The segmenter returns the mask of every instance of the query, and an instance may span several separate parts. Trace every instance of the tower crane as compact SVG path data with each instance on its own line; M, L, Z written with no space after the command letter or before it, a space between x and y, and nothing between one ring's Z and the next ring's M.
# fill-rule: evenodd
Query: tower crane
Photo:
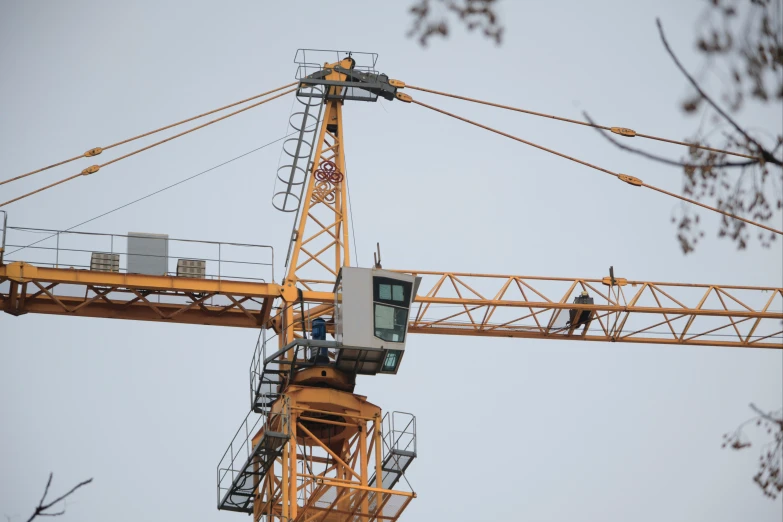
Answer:
M250 367L250 409L217 467L217 508L253 514L255 521L395 521L416 496L404 474L416 457L416 423L414 415L398 412L386 413L355 390L357 375L396 374L402 363L408 334L437 334L584 341L782 349L783 288L645 281L616 277L613 269L597 277L561 277L491 274L382 268L379 250L373 268L358 268L351 263L343 110L345 102L374 102L380 98L421 105L535 147L542 147L419 102L404 92L406 84L375 71L376 55L334 52L335 61L313 62L302 49L297 54L297 82L271 92L294 86L275 98L294 91L303 109L291 119L295 131L283 147L292 160L279 169L274 207L296 215L286 262L287 272L280 282L227 273L223 247L252 248L253 245L209 244L220 252L215 259L178 258L175 272L170 270L169 237L135 233L107 236L69 232L85 242L109 239L111 248L60 248L61 231L51 231L58 243L54 262L32 258L32 246L6 243L7 234L32 230L6 226L6 211L1 209L0 276L0 308L14 317L29 313L252 328L262 331ZM612 175L629 185L664 192L634 177L609 171L545 148L549 151ZM91 167L61 182L95 173L113 161ZM641 135L630 129L615 127L607 129L625 137ZM111 147L96 147L83 155L91 159ZM217 265L217 274L207 272L208 265Z

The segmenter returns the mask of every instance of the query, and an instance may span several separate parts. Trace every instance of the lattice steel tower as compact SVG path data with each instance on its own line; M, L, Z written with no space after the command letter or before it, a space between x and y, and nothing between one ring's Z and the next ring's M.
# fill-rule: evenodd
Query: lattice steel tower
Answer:
M291 124L298 134L283 145L290 162L278 168L278 186L272 201L277 209L297 214L287 261L288 271L283 284L288 290L324 291L325 303L312 305L292 300L269 322L276 335L260 338L250 369L252 409L218 467L218 508L253 513L255 520L279 521L353 521L396 520L416 494L398 488L404 481L404 472L416 456L415 419L413 415L397 412L383 416L380 408L354 392L356 375L396 374L404 352L409 312L420 278L378 269L350 268L349 232L342 108L346 100L367 101L405 99L388 77L375 71L376 54L299 50L297 56L299 86L296 94L304 109L292 115ZM310 60L329 52L335 61L321 65Z

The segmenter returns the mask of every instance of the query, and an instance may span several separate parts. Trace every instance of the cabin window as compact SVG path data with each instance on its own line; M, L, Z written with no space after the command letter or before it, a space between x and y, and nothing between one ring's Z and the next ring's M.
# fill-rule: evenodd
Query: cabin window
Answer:
M396 350L387 351L381 371L386 372L396 372L397 367L399 363L400 357L400 351Z
M374 319L374 335L382 340L401 343L405 340L412 287L411 283L384 277L373 277Z

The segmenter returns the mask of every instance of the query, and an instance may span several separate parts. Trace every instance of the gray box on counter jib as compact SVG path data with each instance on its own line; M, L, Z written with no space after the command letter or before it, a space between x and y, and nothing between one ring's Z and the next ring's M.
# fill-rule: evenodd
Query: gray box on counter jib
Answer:
M154 234L129 232L127 239L127 251L128 255L127 266L127 272L132 273L150 275L166 275L168 271L168 235L164 234Z

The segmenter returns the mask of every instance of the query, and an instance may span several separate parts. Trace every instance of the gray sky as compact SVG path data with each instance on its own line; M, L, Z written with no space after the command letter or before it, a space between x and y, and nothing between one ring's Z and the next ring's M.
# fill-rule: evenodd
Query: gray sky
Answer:
M658 41L654 17L661 16L674 48L693 71L702 63L693 51L693 29L701 2L505 2L500 7L508 33L501 48L455 27L452 37L423 49L406 37L408 2L206 2L1 2L0 7L0 149L3 179L293 81L295 49L305 47L378 52L378 70L409 83L576 118L586 109L602 122L678 139L686 138L697 123L680 115L679 102L690 92ZM418 416L419 456L407 475L418 495L402 520L779 521L783 503L765 498L751 481L759 459L756 447L739 454L720 449L721 435L749 417L748 402L777 409L783 398L782 353L771 351L422 336L412 336L399 375L360 379L356 390L384 409L414 412ZM754 246L743 253L709 233L694 255L682 256L670 220L679 207L674 201L409 104L356 102L345 106L346 148L359 264L368 266L376 240L382 243L384 267L602 278L612 264L618 276L642 280L783 286L781 241L767 251ZM0 315L0 513L25 521L39 498L49 471L55 472L55 493L88 476L96 480L68 502L66 520L240 520L242 515L215 510L215 466L248 409L246 375L257 331L58 317ZM63 229L282 136L292 104L285 98L8 207L10 225ZM292 220L270 205L279 143L172 190L89 224L83 230L103 232L149 231L185 238L271 244L284 260ZM417 98L676 192L681 188L681 172L615 150L589 129L410 92ZM1 188L4 200L83 169L83 161ZM766 111L750 107L739 116L744 126L781 131L780 105ZM676 157L679 149L633 142ZM718 219L703 214L708 231Z

